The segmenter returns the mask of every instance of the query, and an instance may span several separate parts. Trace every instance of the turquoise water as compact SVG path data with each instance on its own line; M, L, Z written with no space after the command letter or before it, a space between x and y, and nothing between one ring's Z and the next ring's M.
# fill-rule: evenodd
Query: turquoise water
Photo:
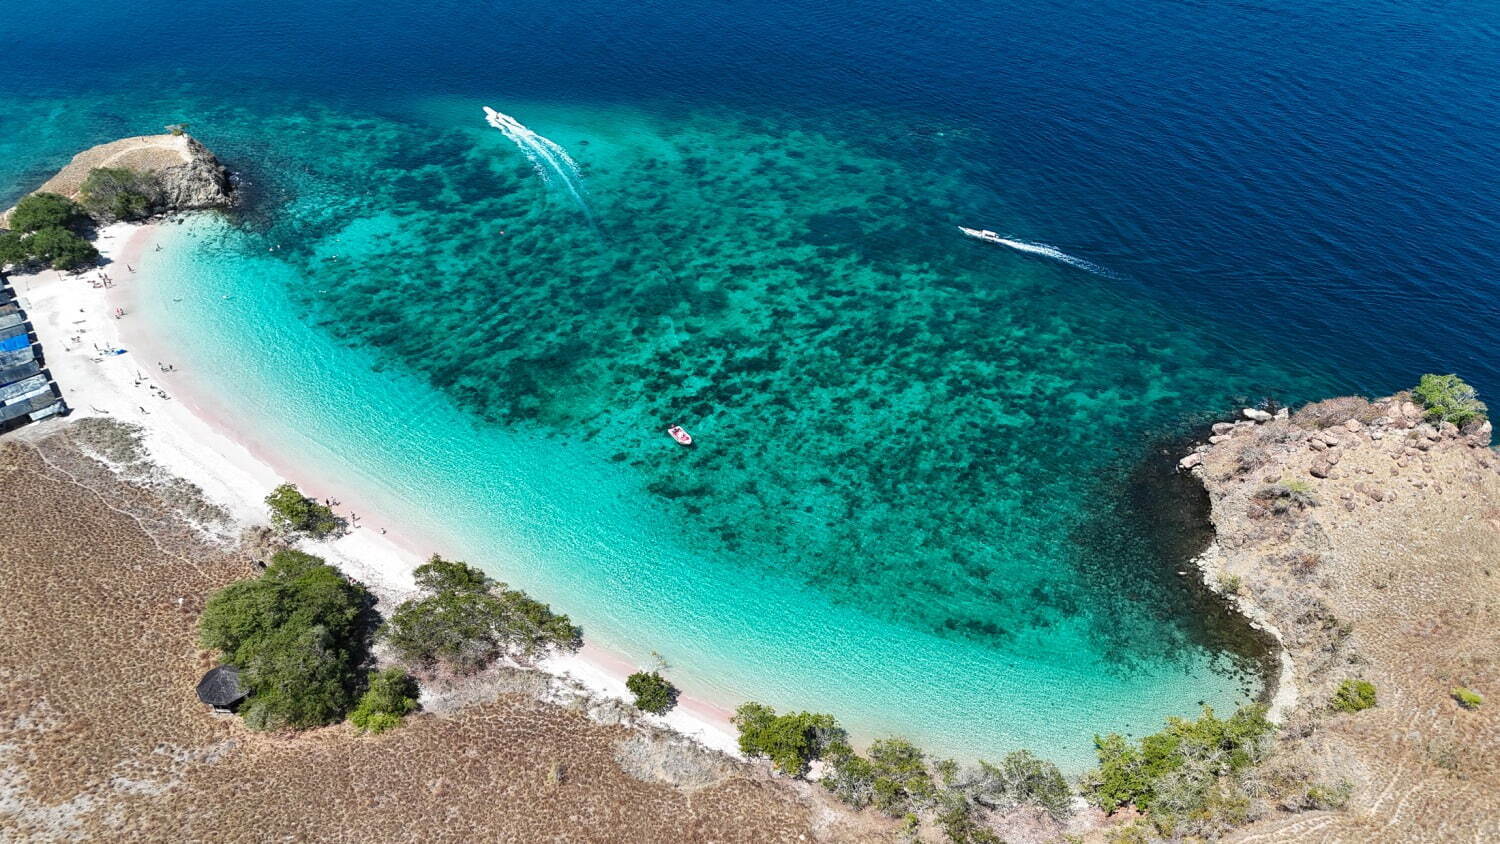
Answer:
M183 227L171 251L150 259L145 309L167 326L181 363L261 438L430 536L575 615L590 639L646 664L659 651L688 691L731 706L747 698L835 712L864 739L898 731L940 752L975 757L1035 746L1078 768L1094 731L1139 729L1204 702L1231 708L1257 690L1242 641L1222 651L1224 619L1185 616L1190 598L1152 543L1116 509L1126 471L1152 433L1179 422L1189 396L1221 406L1233 385L1207 366L1206 338L1185 325L1173 337L1154 333L1158 317L1095 276L974 245L948 231L953 211L935 204L963 186L831 136L729 112L663 118L628 109L510 106L578 159L594 226L558 184L544 185L515 146L480 120L472 102L417 102L402 120L367 121L333 113L259 129L287 139L248 176L259 197L241 219ZM686 423L699 444L683 450L661 433L672 422Z
M1460 371L1487 393L1500 387L1500 367L1481 339L1500 331L1496 277L1497 13L1487 4L1078 2L1033 0L1006 5L880 0L848 9L813 3L431 1L420 10L351 0L231 2L12 0L0 28L9 67L0 107L0 200L17 197L84 146L183 120L241 174L246 202L230 219L173 230L174 250L154 255L144 308L171 331L181 365L269 447L442 545L574 615L590 639L644 662L658 650L686 690L731 705L748 698L837 713L863 740L899 731L942 753L992 757L1025 745L1081 768L1095 730L1139 732L1206 702L1228 708L1258 692L1245 631L1174 574L1202 536L1201 503L1171 477L1163 443L1244 402L1402 389L1424 371ZM543 181L516 144L483 122L480 105L497 107L568 150L580 171ZM987 227L1082 259L1074 264L962 239L956 225ZM662 431L681 422L699 442L681 450Z

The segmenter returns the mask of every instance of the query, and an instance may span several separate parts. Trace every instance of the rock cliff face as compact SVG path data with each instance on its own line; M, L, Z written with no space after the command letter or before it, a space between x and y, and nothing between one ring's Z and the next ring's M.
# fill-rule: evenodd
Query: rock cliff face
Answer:
M1289 413L1246 412L1240 420L1215 424L1211 438L1178 464L1199 478L1210 494L1217 543L1199 562L1206 581L1282 641L1285 652L1277 715L1284 725L1283 739L1264 773L1274 808L1240 834L1247 839L1500 840L1500 660L1494 632L1500 628L1500 456L1490 447L1491 425L1431 425L1405 396L1371 402L1356 398L1333 399ZM1334 712L1328 701L1345 679L1369 680L1377 688L1378 706L1358 713ZM1491 698L1476 710L1464 709L1452 695L1462 685Z
M184 136L188 161L161 169L157 174L162 193L162 211L167 212L229 207L234 201L233 184L228 171L210 151L195 139Z

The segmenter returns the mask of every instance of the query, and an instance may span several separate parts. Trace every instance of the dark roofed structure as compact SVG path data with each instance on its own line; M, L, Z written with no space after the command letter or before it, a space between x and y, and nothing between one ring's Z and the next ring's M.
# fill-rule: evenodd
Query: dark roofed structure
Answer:
M247 693L240 683L238 669L230 665L220 665L208 671L198 683L196 689L200 701L211 706L217 711L229 712L245 698Z

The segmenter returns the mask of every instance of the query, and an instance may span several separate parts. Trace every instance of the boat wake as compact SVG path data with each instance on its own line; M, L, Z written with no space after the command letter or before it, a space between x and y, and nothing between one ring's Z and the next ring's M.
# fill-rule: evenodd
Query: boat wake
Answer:
M580 168L563 147L531 130L512 117L485 106L484 111L486 120L490 125L499 130L522 151L545 184L560 183L592 223L593 219L585 197Z
M1097 264L1064 252L1050 245L1006 238L995 238L996 242L1016 250L1049 258L1106 278L1119 279L1117 274Z

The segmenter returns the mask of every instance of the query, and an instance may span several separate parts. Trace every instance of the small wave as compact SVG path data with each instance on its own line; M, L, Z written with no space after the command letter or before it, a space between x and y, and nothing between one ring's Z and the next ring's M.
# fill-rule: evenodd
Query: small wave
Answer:
M1064 252L1048 244L998 237L996 241L1016 250L1049 258L1106 278L1119 279L1117 274L1097 264Z

